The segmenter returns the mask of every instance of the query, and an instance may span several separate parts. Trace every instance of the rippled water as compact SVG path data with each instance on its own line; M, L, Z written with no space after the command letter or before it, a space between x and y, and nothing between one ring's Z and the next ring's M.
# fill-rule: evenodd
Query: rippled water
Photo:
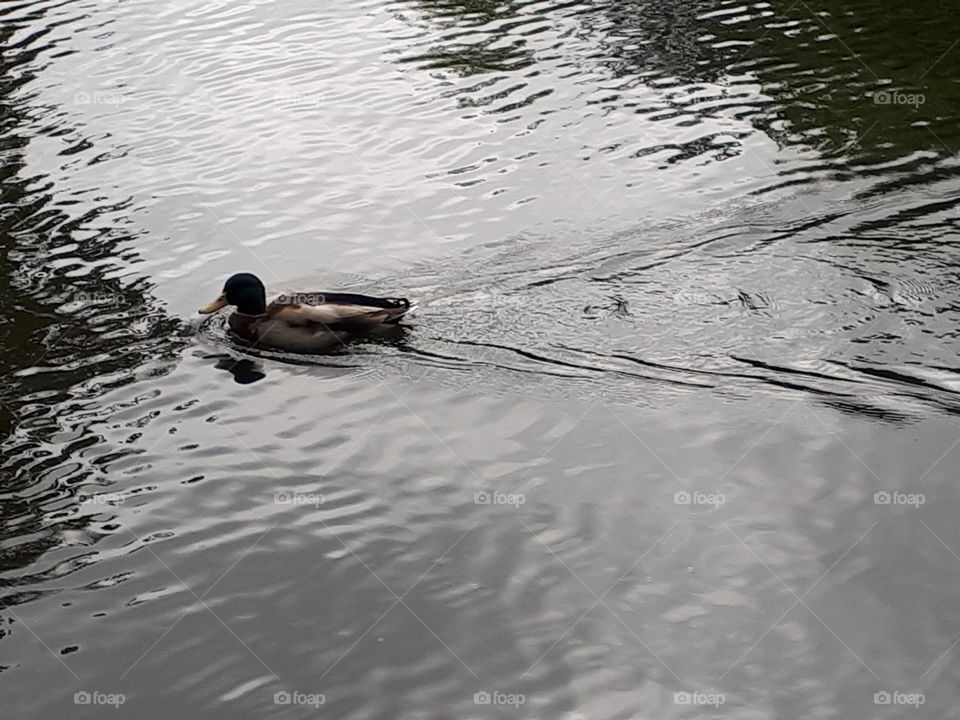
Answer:
M954 466L960 393L956 208L960 202L957 12L943 3L610 1L370 0L353 3L7 2L0 9L0 169L2 440L0 696L11 717L661 718L683 717L792 718L957 717L954 667L960 630L960 499ZM220 316L201 322L194 313L235 270L256 271L273 290L341 288L411 296L418 304L401 336L314 358L247 352L229 343Z

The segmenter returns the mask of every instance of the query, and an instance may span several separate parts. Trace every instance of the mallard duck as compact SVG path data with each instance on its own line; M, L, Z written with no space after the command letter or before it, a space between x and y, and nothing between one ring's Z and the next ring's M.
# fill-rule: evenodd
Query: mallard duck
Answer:
M299 352L325 352L338 349L351 339L391 327L410 309L410 302L405 298L380 298L357 294L317 292L284 294L267 305L265 287L258 277L249 273L238 273L227 279L220 297L198 311L204 314L213 313L231 304L238 309L229 316L228 323L231 331L240 340L250 345Z

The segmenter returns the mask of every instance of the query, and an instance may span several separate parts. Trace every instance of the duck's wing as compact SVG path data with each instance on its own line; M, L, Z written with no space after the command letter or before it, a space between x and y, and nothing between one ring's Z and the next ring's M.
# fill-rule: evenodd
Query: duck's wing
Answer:
M362 295L339 293L300 294L304 297L314 296L320 301L315 304L288 302L286 298L281 298L271 304L267 309L267 316L271 319L287 323L292 326L307 326L314 325L333 330L346 329L363 329L386 323L395 322L410 309L410 302L404 298L376 298ZM297 299L296 295L289 299Z

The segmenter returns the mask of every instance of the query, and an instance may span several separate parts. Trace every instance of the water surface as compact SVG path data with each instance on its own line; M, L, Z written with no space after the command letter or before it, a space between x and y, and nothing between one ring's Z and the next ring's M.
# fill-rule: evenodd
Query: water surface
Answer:
M960 503L954 469L960 401L956 211L960 196L957 11L943 3L598 1L536 2L369 0L350 4L6 2L0 27L0 169L2 440L0 695L14 717L638 718L958 717L952 668L960 632ZM402 336L320 359L247 352L229 343L220 316L201 323L194 310L214 297L231 272L257 272L274 291L340 288L407 295L419 303Z

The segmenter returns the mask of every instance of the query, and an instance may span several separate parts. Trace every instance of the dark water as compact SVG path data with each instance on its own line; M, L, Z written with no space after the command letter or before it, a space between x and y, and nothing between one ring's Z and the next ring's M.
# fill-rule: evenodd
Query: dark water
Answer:
M0 4L0 189L3 477L0 703L9 718L793 718L958 717L956 660L960 651L960 500L956 472L960 399L958 250L960 13L948 2L434 1L328 3L92 2ZM201 324L194 313L235 270L256 271L274 290L340 288L408 295L419 303L404 336L320 359L246 355L227 341L220 318Z

